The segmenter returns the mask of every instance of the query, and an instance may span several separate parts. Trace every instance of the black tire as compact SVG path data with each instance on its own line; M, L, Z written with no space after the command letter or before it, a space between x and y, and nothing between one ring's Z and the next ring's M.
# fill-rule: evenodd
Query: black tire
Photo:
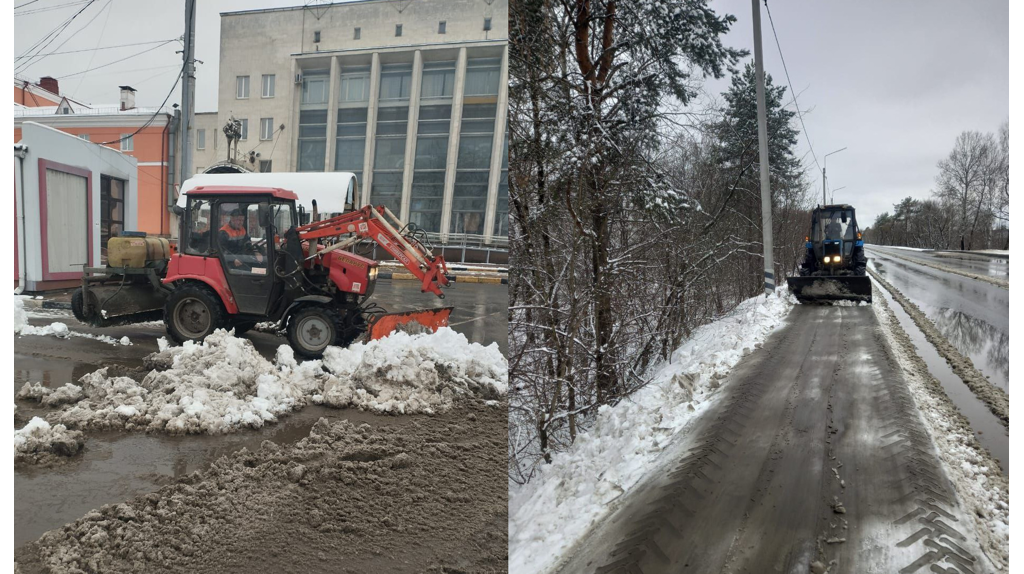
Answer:
M225 326L227 314L219 297L211 288L201 284L191 283L175 289L168 298L164 308L164 319L167 331L170 337L180 344L188 340L201 341L215 330Z
M287 334L289 342L296 354L306 359L321 359L324 351L328 346L343 346L343 336L347 331L344 312L334 307L323 305L307 305L292 314L288 320Z
M78 288L73 293L71 300L72 311L75 318L82 323L89 324L89 319L86 315L84 308L84 293L82 288Z

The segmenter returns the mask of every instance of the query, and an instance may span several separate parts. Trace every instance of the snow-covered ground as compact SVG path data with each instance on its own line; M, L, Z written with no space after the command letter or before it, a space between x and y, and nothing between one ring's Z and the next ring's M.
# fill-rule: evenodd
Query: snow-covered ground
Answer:
M223 433L245 428L258 428L311 402L392 413L437 412L447 411L459 397L475 397L487 400L499 399L507 393L507 361L495 344L485 347L448 328L441 328L437 333L413 335L398 332L387 338L343 349L329 348L323 361L297 362L290 346L281 345L273 362L260 355L249 341L219 329L202 343L187 342L181 346L171 346L161 338L159 351L146 359L155 368L140 381L112 374L104 367L56 390L26 383L17 398L33 398L48 406L61 407L47 415L47 421L78 429L143 429L174 434Z
M575 543L612 510L612 502L626 493L655 465L657 457L671 442L674 436L713 402L721 381L744 356L760 345L782 323L796 301L783 286L771 297L760 296L744 301L726 317L697 329L689 340L672 353L671 360L659 366L650 384L613 407L601 406L591 431L580 436L568 451L554 454L551 464L544 466L527 485L512 488L509 499L509 571L514 572L545 572L552 568Z
M877 245L871 244L871 246L882 247L886 248L906 250L913 251L934 251L933 249L923 248L917 248L901 246Z
M33 298L26 296L15 296L14 303L14 333L23 336L53 336L59 338L79 337L92 339L116 346L127 346L132 344L129 338L125 336L119 339L104 335L97 335L72 331L62 322L54 322L48 325L40 327L29 324L28 320L30 316L49 317L49 315L33 314L24 308L24 301Z

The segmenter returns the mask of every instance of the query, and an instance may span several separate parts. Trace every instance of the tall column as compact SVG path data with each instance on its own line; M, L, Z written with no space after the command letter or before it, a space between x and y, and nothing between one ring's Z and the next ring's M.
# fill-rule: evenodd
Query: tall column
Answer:
M328 94L328 99L325 155L325 171L330 172L334 170L335 158L336 133L339 90L339 60L338 56L333 56L331 60L329 80L330 84Z
M462 47L459 51L456 67L455 83L453 90L452 108L446 164L443 204L440 230L442 243L447 242L451 223L451 214L453 203L454 186L457 166L457 158L461 126L466 74L467 54L466 48Z
M491 244L496 213L497 195L500 176L505 132L507 120L508 98L508 48L506 44L502 57L494 135L492 143L492 148L485 216L484 243Z
M423 63L421 50L415 50L414 57L410 94L403 180L400 218L403 222L407 222L409 217L411 198L411 191L415 158L416 142L418 131L419 104L421 92Z
M366 141L364 155L363 182L359 182L362 190L361 206L369 204L373 173L373 164L375 148L376 124L380 83L380 64L379 53L373 52L371 61L370 88L367 115Z
M301 70L296 59L292 59L291 76L288 81L292 82L291 97L291 111L290 125L286 125L287 136L290 142L287 157L288 171L297 172L298 150L299 122L301 102L302 83L294 81L301 74Z

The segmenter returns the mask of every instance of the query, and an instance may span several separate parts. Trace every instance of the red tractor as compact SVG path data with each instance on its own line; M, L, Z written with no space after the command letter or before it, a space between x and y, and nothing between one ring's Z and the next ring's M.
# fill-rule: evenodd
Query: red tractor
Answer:
M442 289L453 283L442 255L433 255L423 235L412 226L404 226L385 206L368 207L320 221L300 225L295 193L278 188L205 186L188 191L186 207L178 210L181 227L177 251L168 257L165 241L127 233L108 241L108 267L85 269L82 288L76 291L71 304L78 320L98 326L132 323L162 316L170 336L177 341L201 340L218 328L234 328L237 335L264 321L287 329L288 340L298 356L318 359L329 345L346 346L360 337L379 338L398 328L433 331L447 323L452 307L389 314L368 300L374 290L379 263L343 249L369 239L378 244L421 280L421 290L445 298Z

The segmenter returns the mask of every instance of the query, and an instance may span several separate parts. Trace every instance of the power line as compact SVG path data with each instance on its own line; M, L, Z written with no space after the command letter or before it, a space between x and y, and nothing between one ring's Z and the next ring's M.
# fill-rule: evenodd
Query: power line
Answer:
M34 3L38 1L39 0L30 0L30 1L20 5L14 7L15 10Z
M61 9L72 6L80 5L88 2L90 0L78 0L78 1L47 7L28 10L21 12L15 12L14 17L28 15Z
M175 40L170 40L164 42L161 44L140 52L135 53L120 59L82 71L57 77L56 79L63 79L84 74L133 58L154 50L174 41Z
M103 7L84 25L73 33L59 45L55 48L58 50L66 44L83 30L85 29L101 14L111 5L112 0L107 0ZM51 54L43 54L41 55L37 53L29 63L25 63L23 69L27 69L28 66L38 63ZM108 12L108 19L109 17L109 10Z
M164 108L171 95L173 94L185 71L185 66L183 65L176 79L174 84L161 104L150 118L140 127L134 132L112 141L104 142L98 142L99 145L105 145L123 142L124 140L132 137L140 132L151 124Z
M789 76L785 61L771 15L767 0L764 0L765 7L777 46L789 87L793 96L794 105L806 140L811 152L812 156L819 171L822 170L813 149L803 119L803 115L800 111L795 91Z
M100 33L97 38L96 46L98 47L100 42L101 42L111 14L113 10L112 3L113 0L109 0L108 3L110 9L107 11L107 15ZM82 81L84 81L84 74L80 79L78 84L72 92L72 97L77 93L81 86ZM93 51L90 55L90 59L86 68L91 67L97 51Z
M40 52L51 44L78 16L92 5L97 0L91 0L84 7L55 28L43 38L37 42L24 53L14 60L16 62L28 58L27 61L21 63L15 69L15 73L23 70ZM30 56L26 55L33 50L36 52Z
M118 45L85 49L72 50L60 52L50 52L45 55L49 56L71 54L84 52L97 51L137 46L171 42L176 40L179 38L174 38L169 40L165 40L142 42Z

